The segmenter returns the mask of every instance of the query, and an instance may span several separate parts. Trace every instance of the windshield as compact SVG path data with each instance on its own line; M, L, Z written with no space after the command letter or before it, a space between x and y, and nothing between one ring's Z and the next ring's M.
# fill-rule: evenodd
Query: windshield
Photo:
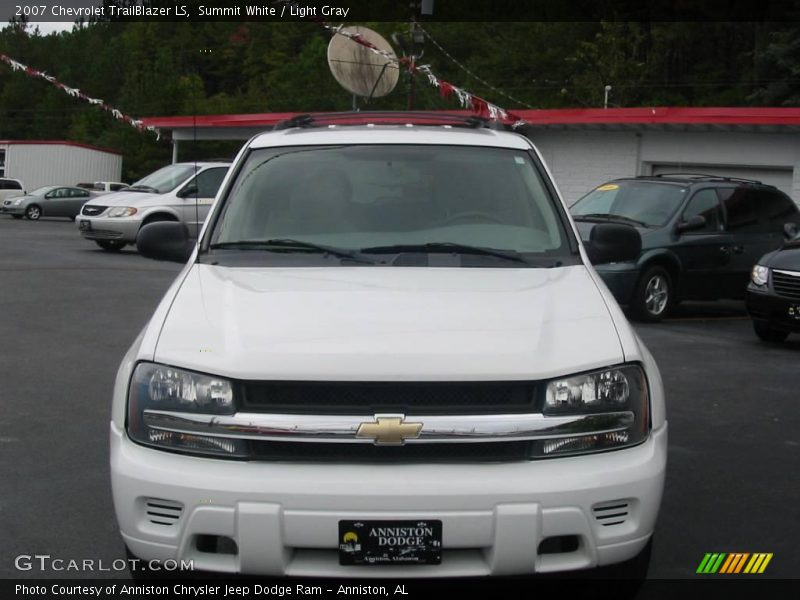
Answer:
M160 169L136 182L126 189L139 188L144 188L150 191L162 194L171 191L184 182L195 173L195 165L170 165Z
M30 192L29 191L29 195L38 196L44 196L46 193L55 188L55 186L45 186L36 189Z
M618 217L624 221L632 221L648 227L660 227L666 224L679 207L686 195L686 188L674 185L649 181L620 181L601 185L573 205L569 210L574 217L587 216L607 216L611 218Z
M238 176L209 241L211 249L257 249L259 241L277 253L278 248L265 242L277 241L284 252L293 241L297 250L313 251L309 244L358 253L363 263L366 256L413 253L463 254L465 261L520 266L519 258L570 257L570 246L548 190L531 158L525 151L496 148L422 145L354 145L334 147L302 147L253 150Z

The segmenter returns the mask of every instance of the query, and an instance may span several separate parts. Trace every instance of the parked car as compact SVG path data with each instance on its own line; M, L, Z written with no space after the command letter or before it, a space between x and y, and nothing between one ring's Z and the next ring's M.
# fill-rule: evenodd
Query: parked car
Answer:
M770 342L783 342L791 332L800 332L800 236L797 228L789 226L785 231L790 239L781 248L763 256L753 268L746 296L746 304L748 312L752 318L755 332L760 339Z
M45 186L35 190L24 196L6 199L0 207L0 213L7 214L20 220L23 216L31 220L37 220L44 216L49 217L65 217L73 220L80 212L82 206L92 198L92 194L87 190L78 187L58 186Z
M92 191L97 195L120 191L129 187L129 185L124 183L118 182L99 181L91 183L78 183L77 186Z
M25 195L24 186L20 180L11 178L0 177L0 205L2 205L4 200L14 197Z
M642 238L642 252L635 261L596 265L597 270L620 304L629 306L633 316L645 321L658 321L664 318L677 303L683 300L743 299L752 267L763 254L779 247L783 240L783 227L788 223L800 223L800 213L794 202L785 194L774 187L754 181L701 175L669 175L618 179L601 185L578 201L569 209L585 239L596 224L610 222L630 223L638 229Z
M196 163L178 163L164 167L116 193L101 196L84 206L78 221L80 232L84 238L95 241L103 250L118 251L127 245L136 243L138 233L143 224L161 221L176 221L188 223L193 229L198 230L205 218L230 164L223 162L200 162Z
M276 575L384 577L510 574L560 571L620 563L640 576L646 563L664 483L667 448L664 391L655 362L589 263L589 254L599 261L629 261L639 255L641 241L634 227L602 222L583 245L538 153L528 138L457 117L351 114L288 122L247 142L226 178L197 244L185 223L163 222L142 226L137 247L144 256L188 262L121 364L114 389L111 430L111 477L116 515L129 554L145 559L193 559L197 569Z

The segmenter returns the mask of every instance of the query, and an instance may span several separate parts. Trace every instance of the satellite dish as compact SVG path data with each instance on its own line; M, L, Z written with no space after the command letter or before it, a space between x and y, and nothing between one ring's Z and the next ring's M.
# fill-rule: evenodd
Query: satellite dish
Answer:
M335 34L330 41L327 52L328 64L332 74L339 84L354 95L370 98L386 96L394 89L399 79L399 68L385 57L372 51L343 35ZM396 60L396 55L391 46L380 34L368 28L359 26L344 27L342 30L351 33L356 33L381 50L388 53Z

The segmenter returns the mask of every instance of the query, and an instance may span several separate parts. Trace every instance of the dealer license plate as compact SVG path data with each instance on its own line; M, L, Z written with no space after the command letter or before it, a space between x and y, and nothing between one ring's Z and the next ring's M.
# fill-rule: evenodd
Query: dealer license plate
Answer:
M401 520L361 521L339 520L339 556L341 565L381 565L394 564L413 565L441 563L442 532L442 522L438 520Z
M79 223L79 230L82 231L91 231L92 228L91 221L87 220L80 220Z

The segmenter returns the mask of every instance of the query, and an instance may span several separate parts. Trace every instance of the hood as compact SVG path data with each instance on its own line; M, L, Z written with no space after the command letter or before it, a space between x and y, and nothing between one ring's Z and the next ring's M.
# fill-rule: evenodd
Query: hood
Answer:
M131 192L119 191L96 196L88 202L89 205L112 206L145 206L151 203L158 203L159 199L163 199L163 195L149 192Z
M550 269L386 268L354 267L291 268L236 268L197 264L191 267L167 312L155 351L155 361L240 379L401 381L538 379L622 362L624 357L615 325L596 285L583 265Z
M777 251L766 256L760 263L773 268L800 271L800 242L794 239L792 243L787 243L782 250Z

